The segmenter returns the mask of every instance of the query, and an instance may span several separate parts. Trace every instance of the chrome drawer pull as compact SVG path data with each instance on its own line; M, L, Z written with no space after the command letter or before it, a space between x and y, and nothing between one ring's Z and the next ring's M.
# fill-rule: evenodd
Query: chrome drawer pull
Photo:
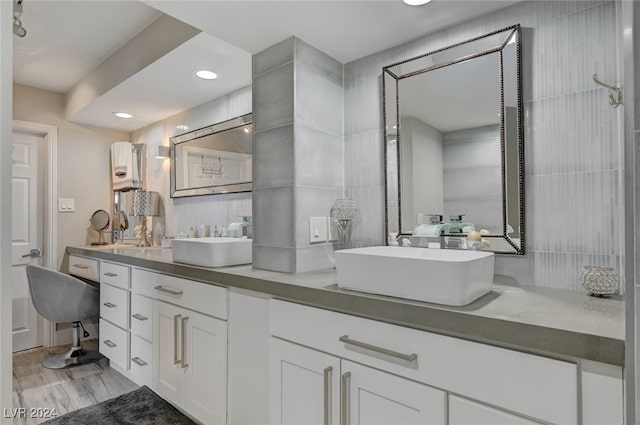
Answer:
M179 323L181 316L182 315L174 315L174 364L178 364L181 362L178 358L178 335Z
M110 277L114 277L118 276L118 274L110 272L105 272L104 275Z
M349 425L350 421L350 385L351 373L347 372L342 375L341 380L341 398L342 396L341 405L341 418L340 425Z
M185 361L186 355L186 324L189 318L190 317L183 317L181 320L181 335L182 339L181 344L181 368L185 368L189 366Z
M140 366L146 366L148 363L144 361L138 357L134 357L130 360Z
M331 393L332 385L332 373L333 369L332 366L329 366L324 369L324 425L331 425L332 407L332 391Z
M414 353L408 355L384 348L376 346L349 338L348 335L344 335L339 338L340 342L358 347L378 353L397 358L401 360L409 362L413 362L417 360L418 355Z
M135 313L137 314L133 314L132 317L141 321L148 320L148 317L142 315Z
M111 348L114 348L118 345L114 343L110 340L106 340L105 339L104 344L107 346Z
M117 306L114 304L109 302L105 302L104 304L103 302L103 305L109 308L114 308Z
M154 289L158 291L167 293L172 295L176 295L179 296L183 294L183 292L182 290L178 291L171 289L165 288L161 286L155 286Z
M88 266L80 264L74 264L71 266L79 269L84 270L85 270L89 268Z

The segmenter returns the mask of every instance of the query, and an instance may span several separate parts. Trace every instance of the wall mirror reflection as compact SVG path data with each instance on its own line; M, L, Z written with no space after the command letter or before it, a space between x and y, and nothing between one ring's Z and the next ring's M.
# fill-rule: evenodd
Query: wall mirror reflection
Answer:
M431 246L430 242L444 244L448 248L466 248L466 233L472 230L483 232L484 249L499 253L524 254L524 185L521 58L521 33L518 25L383 68L384 118L385 129L386 223L387 234L396 233L416 246Z
M135 228L138 223L138 217L130 214L131 206L131 194L134 189L129 190L117 190L113 192L114 194L112 225L113 230L112 237L113 242L119 241L125 243L137 243L138 239L135 234ZM137 167L140 172L140 176L146 176L146 145L143 143L137 143L132 145L135 154L134 159L137 163ZM145 182L141 178L139 188L143 188Z
M171 198L192 196L252 191L252 113L229 120L171 138Z

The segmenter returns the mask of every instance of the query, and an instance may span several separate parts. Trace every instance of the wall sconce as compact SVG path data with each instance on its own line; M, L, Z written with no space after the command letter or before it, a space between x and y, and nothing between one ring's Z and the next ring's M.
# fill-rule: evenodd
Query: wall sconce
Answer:
M158 152L156 156L157 159L165 159L170 157L170 148L167 146L160 145L159 147L158 145Z

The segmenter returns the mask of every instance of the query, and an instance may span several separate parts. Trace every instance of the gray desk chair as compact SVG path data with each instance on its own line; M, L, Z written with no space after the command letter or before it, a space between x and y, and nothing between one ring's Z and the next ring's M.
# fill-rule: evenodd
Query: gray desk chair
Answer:
M80 342L79 327L83 325L80 321L98 317L100 310L100 298L98 289L77 278L41 266L27 265L26 270L32 301L37 312L48 320L57 323L64 323L69 322L73 323L73 347L67 352L50 356L43 361L43 366L52 369L60 369L93 362L103 357L97 350L86 350L81 347ZM83 328L85 338L89 335Z

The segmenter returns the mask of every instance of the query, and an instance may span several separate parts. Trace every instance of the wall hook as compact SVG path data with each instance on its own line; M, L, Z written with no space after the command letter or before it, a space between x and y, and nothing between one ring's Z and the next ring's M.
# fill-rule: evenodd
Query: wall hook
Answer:
M622 87L607 84L599 80L597 74L593 74L593 81L600 85L616 92L617 97L612 93L609 94L609 103L613 108L617 108L619 106L623 104L623 98Z

